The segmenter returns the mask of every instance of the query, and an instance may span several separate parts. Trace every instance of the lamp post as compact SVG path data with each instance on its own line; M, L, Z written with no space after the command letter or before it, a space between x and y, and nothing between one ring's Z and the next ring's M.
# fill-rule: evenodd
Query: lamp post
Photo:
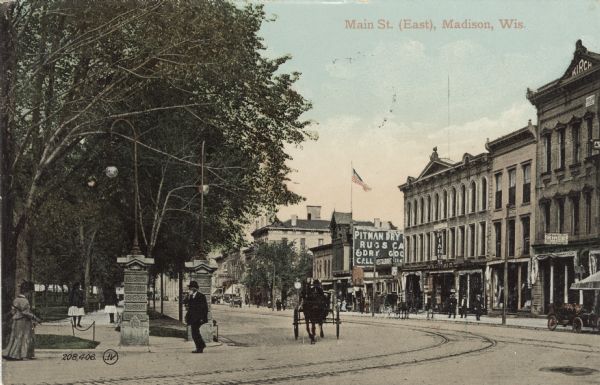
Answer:
M126 124L131 128L133 136L134 195L134 230L132 247L129 255L117 258L117 262L124 267L124 288L125 304L121 324L120 345L149 345L149 318L147 312L148 266L154 263L153 258L146 258L142 253L139 247L138 232L139 185L138 180L138 133L134 126L128 119L118 119L113 122L110 128L110 134L117 123L122 122ZM106 177L113 178L118 175L118 169L114 166L110 166L105 169Z

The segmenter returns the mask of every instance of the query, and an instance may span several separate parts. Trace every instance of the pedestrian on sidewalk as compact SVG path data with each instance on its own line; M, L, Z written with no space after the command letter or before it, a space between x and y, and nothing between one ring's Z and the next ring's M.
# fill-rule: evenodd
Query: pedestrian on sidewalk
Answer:
M80 287L80 285L77 281L76 283L74 283L68 298L69 301L68 316L72 317L72 322L74 326L81 327L81 319L84 314L85 316L84 303L84 299L83 292Z
M28 282L23 282L20 287L20 293L13 302L11 311L12 315L12 327L10 337L6 346L7 352L4 357L9 360L21 360L25 358L29 359L34 358L34 328L40 321L32 312L26 296L33 290L33 284Z
M479 321L480 321L480 315L481 317L483 303L482 302L481 295L477 293L476 298L473 303L473 307L475 312L476 320Z
M192 353L202 353L206 345L200 333L200 326L208 322L208 306L206 298L204 294L198 291L199 287L197 281L190 281L188 287L190 291L189 295L184 300L184 304L187 306L188 310L185 317L186 324L190 325L193 338L196 348Z
M457 300L455 295L456 294L452 293L449 300L448 309L448 318L451 318L452 315L455 320L456 316Z
M462 298L461 302L460 311L460 318L463 318L463 315L466 320L468 312L467 303L467 299L466 295Z
M118 302L118 298L116 294L115 288L110 286L105 286L103 289L103 295L105 307L103 311L109 315L110 324L114 324L115 320L115 315L117 312L116 306Z

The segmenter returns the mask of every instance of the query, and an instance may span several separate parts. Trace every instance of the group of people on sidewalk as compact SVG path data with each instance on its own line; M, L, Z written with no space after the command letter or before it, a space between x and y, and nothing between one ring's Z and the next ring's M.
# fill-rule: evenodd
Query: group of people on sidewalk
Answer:
M448 318L456 318L456 314L458 303L455 293L451 293L451 295L448 301ZM481 295L477 294L475 299L473 300L472 305L475 315L477 321L479 321L483 310L483 305ZM467 298L463 297L459 309L460 318L467 318L468 312L468 307Z

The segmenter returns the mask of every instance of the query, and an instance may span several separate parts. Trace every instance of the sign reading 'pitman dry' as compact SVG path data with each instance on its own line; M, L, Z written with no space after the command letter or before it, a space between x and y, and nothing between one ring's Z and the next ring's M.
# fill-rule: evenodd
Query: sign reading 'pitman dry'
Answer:
M353 260L354 266L372 266L376 258L378 266L393 265L398 265L404 260L404 249L403 234L397 230L387 230L371 227L357 227L353 228Z

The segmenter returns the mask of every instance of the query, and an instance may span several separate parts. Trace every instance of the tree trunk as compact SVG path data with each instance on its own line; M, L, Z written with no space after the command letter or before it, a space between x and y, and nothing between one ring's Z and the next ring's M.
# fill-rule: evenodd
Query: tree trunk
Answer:
M14 48L12 40L12 29L10 23L10 16L15 3L2 3L0 7L0 75L0 123L0 253L2 272L2 321L4 325L8 320L9 313L14 296L16 279L15 275L16 261L14 238L10 236L12 229L12 206L8 187L10 183L10 136L9 123L10 105L12 105L10 92L12 81L11 74L14 67Z

